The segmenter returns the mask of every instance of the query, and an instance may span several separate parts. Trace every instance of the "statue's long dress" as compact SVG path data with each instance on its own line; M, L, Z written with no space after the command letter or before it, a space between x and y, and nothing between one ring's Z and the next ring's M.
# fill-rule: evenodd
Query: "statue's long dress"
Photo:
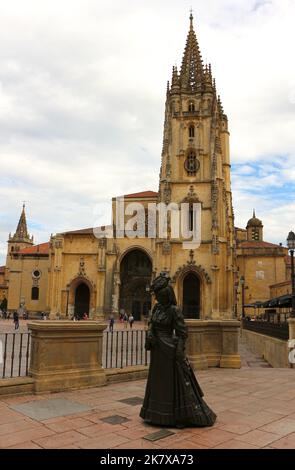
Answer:
M216 416L203 399L203 393L197 381L188 361L185 357L176 359L176 346L179 339L184 345L187 335L183 315L176 306L169 306L166 310L162 305L158 304L154 307L149 327L149 333L153 339L153 345L151 351L151 360L144 401L140 414L143 419L152 424L170 426L192 426L199 427L212 426L216 420Z

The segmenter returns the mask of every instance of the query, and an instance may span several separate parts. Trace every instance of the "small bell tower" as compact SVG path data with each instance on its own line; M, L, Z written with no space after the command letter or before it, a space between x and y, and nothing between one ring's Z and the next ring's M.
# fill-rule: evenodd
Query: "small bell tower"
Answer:
M33 239L33 235L31 238L28 232L26 217L25 207L25 203L24 203L16 231L14 235L9 234L8 245L8 254L16 253L22 249L34 244Z

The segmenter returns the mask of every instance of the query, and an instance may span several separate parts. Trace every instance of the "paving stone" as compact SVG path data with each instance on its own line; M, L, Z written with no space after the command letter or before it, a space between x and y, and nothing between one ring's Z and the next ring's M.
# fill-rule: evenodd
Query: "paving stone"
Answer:
M122 416L116 415L112 415L114 416L109 416L101 419L101 421L102 421L109 424L116 425L124 423L130 421L128 418Z
M124 399L120 400L117 401L133 406L142 405L143 403L143 398L137 397L133 397Z
M60 416L64 416L87 411L92 410L88 406L73 402L65 398L57 398L55 399L43 400L28 402L23 404L15 405L10 405L10 408L23 414L37 421L41 421Z
M172 432L165 429L163 429L154 433L149 434L143 437L143 439L153 442L155 442L161 439L174 435L175 433Z

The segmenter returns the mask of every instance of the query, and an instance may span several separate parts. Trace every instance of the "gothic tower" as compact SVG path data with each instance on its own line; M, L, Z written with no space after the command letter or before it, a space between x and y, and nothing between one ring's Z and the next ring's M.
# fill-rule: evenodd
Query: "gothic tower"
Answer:
M171 85L168 81L165 111L164 133L159 190L159 201L167 203L197 202L201 204L201 245L198 249L188 250L183 249L182 241L170 239L158 243L157 260L157 270L166 269L172 277L179 302L188 318L194 317L202 319L225 319L233 317L235 261L234 222L230 177L230 165L228 119L223 110L220 98L217 94L215 82L212 76L211 65L204 65L193 23L193 17L191 13L189 30L180 71L173 66Z

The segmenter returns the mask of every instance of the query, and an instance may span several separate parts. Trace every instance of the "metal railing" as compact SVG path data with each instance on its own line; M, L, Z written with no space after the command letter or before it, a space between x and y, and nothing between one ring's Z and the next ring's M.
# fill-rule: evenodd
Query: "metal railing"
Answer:
M9 378L27 376L28 374L30 350L30 333L0 333L0 378Z
M285 340L289 340L289 327L287 322L280 323L276 323L265 321L257 321L243 320L243 328L247 330L252 331L269 336L280 339Z
M102 364L105 369L114 368L122 368L130 366L143 365L148 365L150 362L150 354L145 348L146 330L123 330L119 331L109 332L104 333L103 346L103 353Z
M105 369L116 368L121 368L140 365L148 365L150 362L150 352L145 350L146 330L120 330L112 332L105 332L103 339L102 364ZM28 376L29 363L30 359L30 333L0 333L0 379L20 377Z

